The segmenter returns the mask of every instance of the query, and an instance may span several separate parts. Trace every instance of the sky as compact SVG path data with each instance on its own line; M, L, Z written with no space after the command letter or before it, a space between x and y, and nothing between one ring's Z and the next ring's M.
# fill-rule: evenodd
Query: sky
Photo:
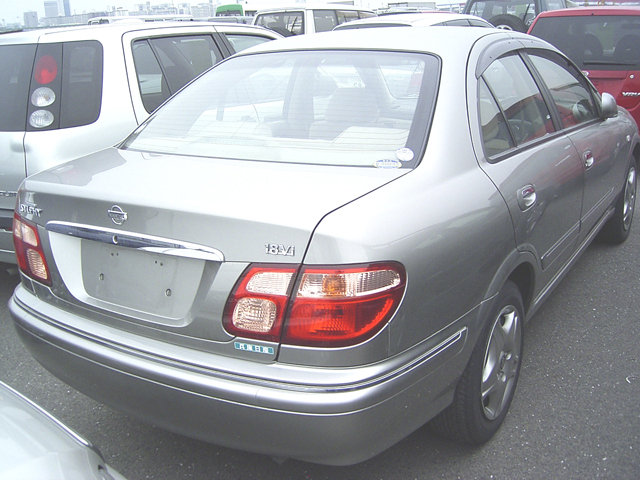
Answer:
M39 19L44 17L44 0L0 0L0 19L4 19L5 23L23 23L23 12L30 11L37 11ZM146 0L70 0L70 5L71 13L80 14L84 12L97 11L107 11L107 7L122 7L131 10L135 4L146 3ZM166 3L172 3L171 0L151 0L151 5ZM206 0L198 0L194 1L184 0L180 0L179 4L184 1L188 1L193 4L204 2Z

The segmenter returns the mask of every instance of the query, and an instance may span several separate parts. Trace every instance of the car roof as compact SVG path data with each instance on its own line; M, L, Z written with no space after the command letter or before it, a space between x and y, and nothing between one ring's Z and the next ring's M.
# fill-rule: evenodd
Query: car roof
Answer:
M229 28L245 31L250 31L266 33L274 38L280 38L280 35L276 35L271 31L262 27L249 25L224 22L198 22L178 21L144 22L119 21L110 24L73 26L30 30L8 33L0 36L0 44L36 43L46 38L55 37L55 41L66 41L96 39L104 39L115 36L119 36L131 32L151 32L157 30L199 30L204 31L221 28L228 32Z
M489 27L493 27L490 23L483 19L477 16L446 11L436 11L417 13L404 13L391 15L387 15L356 20L339 25L333 30L353 29L371 26L431 26L448 21L472 19L484 23Z
M606 15L619 16L630 15L635 16L640 15L640 6L593 6L591 7L580 7L555 10L551 10L540 13L539 17L562 17L585 16L602 16Z
M523 33L490 28L453 28L449 26L434 26L428 27L420 26L412 28L399 27L359 29L349 29L319 33L312 35L301 35L285 38L276 42L266 42L243 51L234 56L239 56L267 52L302 50L369 50L418 52L431 53L449 57L456 56L460 57L460 53L470 51L474 44L482 38L493 35L496 40L518 40L529 45L543 45L547 48L554 48L541 40Z

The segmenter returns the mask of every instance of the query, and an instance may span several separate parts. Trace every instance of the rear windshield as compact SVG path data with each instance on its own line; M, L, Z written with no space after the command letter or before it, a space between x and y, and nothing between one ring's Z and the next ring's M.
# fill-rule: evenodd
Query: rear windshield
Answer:
M0 50L0 113L0 131L24 131L26 122L30 78L34 62L36 45L1 45Z
M414 166L423 148L439 76L439 61L431 55L388 52L307 51L273 53L234 58L220 64L173 98L123 144L123 148L149 152L260 161L399 168Z
M539 18L531 33L551 43L572 59L583 70L638 70L640 65L640 16L577 16L571 17Z

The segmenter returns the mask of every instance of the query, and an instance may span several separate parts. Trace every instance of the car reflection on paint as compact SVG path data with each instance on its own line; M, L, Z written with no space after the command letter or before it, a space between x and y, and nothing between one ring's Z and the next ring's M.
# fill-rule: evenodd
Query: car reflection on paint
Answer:
M599 95L573 63L546 42L523 34L490 28L403 27L359 29L300 36L258 46L220 63L165 104L122 144L28 178L20 188L13 232L22 277L9 305L19 335L34 357L61 380L106 404L163 428L221 445L279 457L336 465L354 464L374 456L428 422L437 432L464 442L485 443L500 429L515 393L523 351L523 327L595 237L619 244L628 238L633 218L640 141L634 120L609 94Z

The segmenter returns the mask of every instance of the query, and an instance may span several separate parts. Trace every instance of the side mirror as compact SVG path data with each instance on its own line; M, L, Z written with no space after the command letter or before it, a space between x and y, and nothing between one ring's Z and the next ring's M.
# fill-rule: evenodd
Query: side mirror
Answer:
M601 104L602 110L602 118L610 118L614 117L618 115L618 107L615 98L610 94L606 92L602 94L602 100Z

